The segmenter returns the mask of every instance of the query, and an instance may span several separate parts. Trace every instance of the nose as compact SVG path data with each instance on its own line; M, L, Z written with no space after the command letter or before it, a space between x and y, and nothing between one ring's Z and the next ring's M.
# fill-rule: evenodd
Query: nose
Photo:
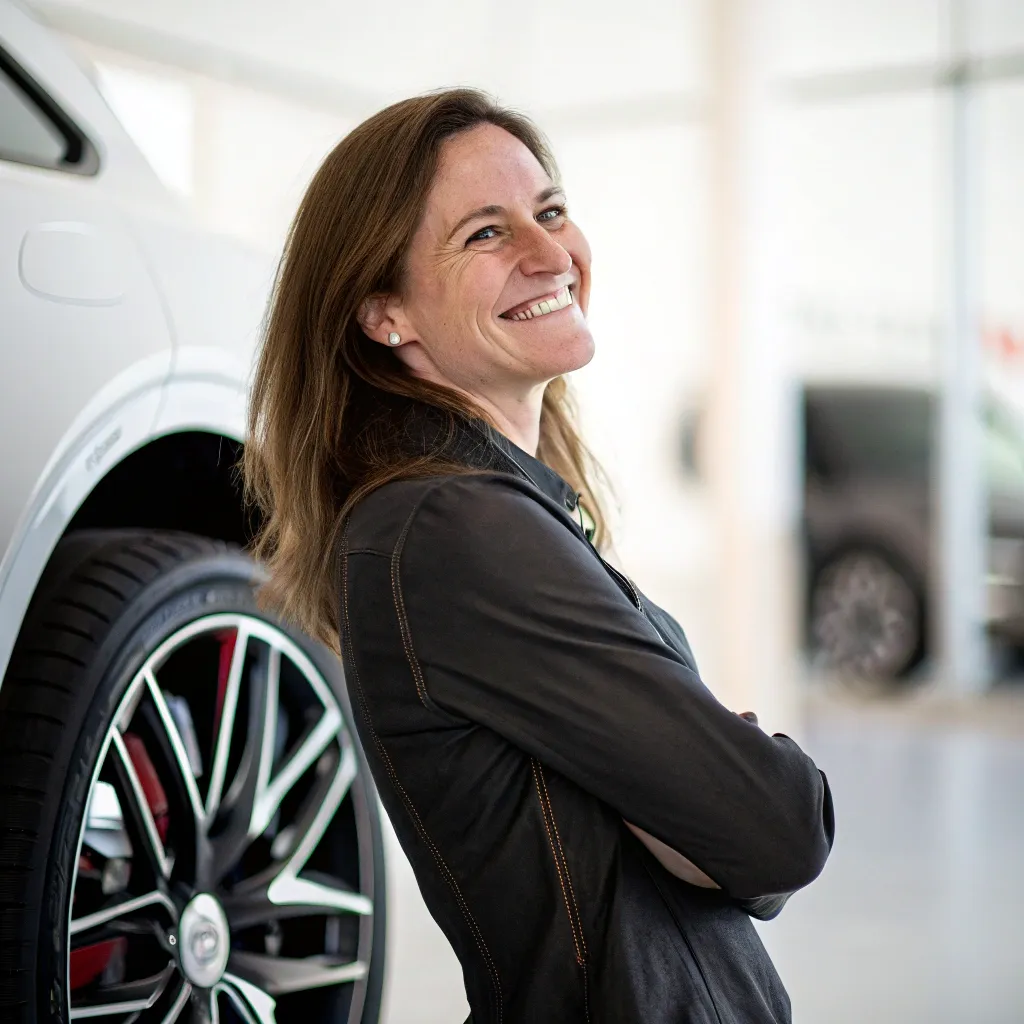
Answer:
M520 261L520 269L524 275L549 274L556 276L566 274L572 265L572 256L542 225L536 224L531 226L521 239L522 253Z

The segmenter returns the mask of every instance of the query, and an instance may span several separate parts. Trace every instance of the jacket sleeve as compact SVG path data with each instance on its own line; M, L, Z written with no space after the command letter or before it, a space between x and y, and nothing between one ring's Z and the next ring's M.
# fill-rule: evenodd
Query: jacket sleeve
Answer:
M620 589L566 518L548 508L513 477L490 475L448 478L427 492L408 524L395 564L411 642L431 699L444 710L486 726L609 805L622 816L686 856L735 899L749 899L792 892L810 883L821 871L833 841L831 800L823 775L790 738L770 735L721 705Z

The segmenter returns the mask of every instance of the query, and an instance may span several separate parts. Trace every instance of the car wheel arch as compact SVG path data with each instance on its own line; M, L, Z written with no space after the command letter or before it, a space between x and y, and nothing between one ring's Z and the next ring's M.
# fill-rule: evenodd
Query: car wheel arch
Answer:
M244 431L244 396L237 381L168 381L165 387L142 391L120 403L115 411L93 423L73 442L65 446L65 453L36 487L32 501L23 514L0 566L0 687L30 600L61 538L76 528L146 527L189 530L243 546L259 523L246 520L240 493L228 498L233 467L240 453ZM145 504L136 504L137 515L113 514L119 480L134 467L146 465L151 475L162 459L180 461L183 447L202 452L201 462L208 482L220 491L214 512L196 531L198 509L209 509L209 491L202 491L190 480L190 498L178 517L147 514ZM160 494L153 494L148 504L150 512L156 507ZM104 465L106 451L119 456Z

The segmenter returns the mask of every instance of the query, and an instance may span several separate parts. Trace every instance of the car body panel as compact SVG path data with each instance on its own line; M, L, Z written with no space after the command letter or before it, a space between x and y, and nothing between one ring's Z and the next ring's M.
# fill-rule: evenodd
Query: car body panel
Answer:
M145 375L129 372L105 390L102 413L80 431L68 431L62 442L62 453L48 464L25 503L21 518L5 542L0 567L0 685L32 594L51 554L78 508L110 468L153 436L154 424L163 399L163 380L133 386ZM7 505L13 505L12 495L5 490L3 497ZM118 386L122 391L119 400L113 397Z
M895 560L924 598L935 586L932 478L935 395L923 388L840 385L806 387L805 392L805 448L806 474L804 524L812 574L838 552L859 546L879 549ZM1024 434L1004 409L989 398L981 436L989 524L986 622L990 630L1016 643L1024 639ZM851 441L851 434L863 430L863 437Z
M29 600L50 554L77 510L107 472L134 451L162 435L185 429L205 430L241 440L245 427L245 388L274 266L272 259L234 240L211 235L162 185L103 100L90 76L28 12L7 0L0 0L0 49L87 137L99 156L91 174L30 166L0 158L0 355L0 464L5 468L0 497L0 683Z
M53 187L51 182L24 181L27 172L12 174L8 165L0 164L0 305L4 310L0 364L4 400L0 404L0 457L4 466L5 487L0 502L0 541L9 542L16 519L51 455L69 440L70 429L104 388L135 365L164 369L160 384L171 370L171 338L162 303L137 246L119 214L102 199L81 188ZM42 268L35 269L35 284L70 285L80 261L90 253L99 258L105 253L112 262L102 276L121 290L117 298L100 303L43 293L25 280L25 252L34 235L50 235L47 253L50 259L49 282L44 282ZM89 239L84 251L74 237Z
M805 491L804 521L812 564L820 564L832 554L842 549L855 546L876 547L896 556L913 569L919 583L923 583L930 556L928 531L921 526L927 522L929 498L926 488L903 485L887 480L855 479L839 484L827 486L809 479Z

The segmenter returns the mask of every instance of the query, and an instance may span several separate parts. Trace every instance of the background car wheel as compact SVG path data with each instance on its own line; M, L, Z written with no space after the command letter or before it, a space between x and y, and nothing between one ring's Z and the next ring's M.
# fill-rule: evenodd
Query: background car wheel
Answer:
M837 673L845 682L890 683L905 676L921 659L924 653L923 602L918 588L907 573L885 554L866 548L846 550L824 564L814 577L810 598L810 633L816 660L824 669Z
M34 597L0 693L0 1018L7 1024L78 1019L151 1022L233 1021L254 1024L320 1021L372 1024L378 1019L384 952L384 876L376 797L353 731L338 658L257 609L252 590L260 569L237 549L187 534L93 531L70 535L59 547Z

